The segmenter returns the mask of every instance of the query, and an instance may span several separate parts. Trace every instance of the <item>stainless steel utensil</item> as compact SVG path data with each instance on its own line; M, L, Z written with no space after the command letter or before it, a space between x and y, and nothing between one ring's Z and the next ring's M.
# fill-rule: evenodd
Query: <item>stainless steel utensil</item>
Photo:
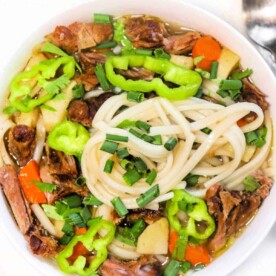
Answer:
M264 49L259 48L260 52L264 57L272 68L272 69L276 75L276 0L243 0L243 8L245 20L246 27L248 36L259 46L260 46Z

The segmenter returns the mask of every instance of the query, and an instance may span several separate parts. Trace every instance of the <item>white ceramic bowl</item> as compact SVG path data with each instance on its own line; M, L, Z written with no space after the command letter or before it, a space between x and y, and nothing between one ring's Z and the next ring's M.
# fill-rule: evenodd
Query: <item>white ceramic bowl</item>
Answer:
M253 68L254 72L253 79L258 87L268 95L268 101L271 106L271 112L272 116L276 121L276 97L272 97L276 91L276 80L272 73L255 48L239 33L229 25L213 15L202 10L194 6L186 4L180 0L95 0L74 8L53 18L47 23L36 30L23 44L18 46L18 50L11 60L6 68L2 68L0 75L0 97L2 98L7 90L8 85L15 72L19 71L26 61L31 52L32 47L43 39L44 35L53 31L56 25L66 25L76 21L90 21L92 13L97 12L108 13L113 15L132 14L149 14L157 16L169 21L180 23L182 25L202 32L214 36L219 41L240 55L241 59L241 63L244 68ZM276 185L271 190L270 196L265 201L254 220L247 228L243 234L230 249L205 269L197 273L198 276L209 275L227 275L249 256L251 252L255 249L268 233L274 222L276 217ZM28 246L13 220L11 215L8 211L3 195L0 192L0 217L1 225L11 241L26 260L43 275L62 275L55 263L33 255L29 251ZM275 153L273 159L274 163L276 159Z

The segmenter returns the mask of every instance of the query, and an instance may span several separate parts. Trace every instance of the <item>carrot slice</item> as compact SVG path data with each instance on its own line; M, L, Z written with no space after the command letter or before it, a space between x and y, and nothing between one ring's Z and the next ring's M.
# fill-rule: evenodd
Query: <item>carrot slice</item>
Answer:
M35 184L29 182L34 181L36 181L41 182L38 165L37 165L36 161L32 160L26 164L20 171L18 177L24 194L27 200L31 203L37 203L41 204L43 203L47 203L47 200L45 195L44 192L39 189Z
M169 241L169 252L172 254L176 245L178 238L178 233L175 231L174 230L170 236Z
M83 228L78 228L78 226L75 230L75 234L78 235L84 234L88 231L87 230L84 226Z
M83 242L79 242L74 246L73 253L68 259L69 261L73 262L80 256L84 256L89 254L91 252L81 243Z
M193 58L200 56L204 56L204 57L196 66L201 69L209 71L211 67L211 63L219 58L221 53L221 47L220 45L213 37L209 36L203 36L197 40L193 48L192 53Z

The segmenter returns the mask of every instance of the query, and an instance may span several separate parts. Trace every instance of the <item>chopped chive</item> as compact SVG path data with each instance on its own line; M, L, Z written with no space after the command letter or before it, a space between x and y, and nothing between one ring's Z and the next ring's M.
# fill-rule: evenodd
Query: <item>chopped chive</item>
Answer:
M124 234L116 233L116 239L122 242L123 243L127 244L131 246L136 246L136 245L135 241L126 236L122 235Z
M152 169L148 175L146 179L146 182L150 185L153 183L157 176L156 170L154 169Z
M120 198L121 197L116 197L112 199L111 202L118 215L122 217L122 216L126 216L124 215L128 214L128 210Z
M196 264L193 268L194 271L198 271L201 270L207 266L203 263L199 263L201 264Z
M168 151L172 151L176 145L177 143L177 139L173 137L170 137L164 145L164 146Z
M124 159L119 162L121 163L119 163L122 168L126 170L130 170L134 168L134 164L130 161L126 159Z
M101 201L97 199L94 195L90 194L88 195L85 197L84 196L83 203L84 205L97 206L99 206L103 204Z
M176 245L173 251L172 258L175 259L183 260L185 256L186 247L187 247L188 238L186 233L182 230L181 231L180 229L178 238L176 244Z
M199 73L202 77L206 79L210 79L210 73L207 71L200 68L196 68L195 71Z
M129 132L135 136L139 138L143 137L142 136L142 134L133 129L129 129Z
M216 93L222 97L223 98L230 96L229 95L228 91L227 91L220 89L216 92Z
M246 191L250 192L254 192L256 189L260 187L260 185L253 176L250 175L246 177L243 181L244 186Z
M137 203L140 208L143 208L153 200L158 197L160 193L159 189L159 185L157 184L153 186L148 190L144 193L139 196L136 200Z
M68 214L68 217L71 221L73 225L79 225L83 223L83 220L81 216L79 215L81 214L75 213L71 213L73 214Z
M139 120L137 121L136 121L135 125L137 128L146 132L149 133L151 126L152 125L150 125L145 122Z
M98 80L100 84L100 85L104 91L105 91L109 90L110 86L108 80L107 80L105 72L102 64L97 64L95 68L95 73Z
M74 185L79 186L77 187L81 187L85 185L86 183L86 178L82 176L79 176L78 178L74 180Z
M153 144L156 145L162 145L162 136L160 135L156 135L152 137L154 138Z
M160 58L168 59L169 60L171 58L169 54L166 53L163 49L159 48L158 48L154 50L154 53L155 57Z
M115 141L128 142L128 137L126 136L116 135L110 134L106 134L106 139Z
M198 175L194 175L190 173L184 178L185 182L186 180L187 186L192 187L196 186L198 183L198 181L200 176Z
M175 276L179 275L180 267L181 269L181 264L180 262L173 259L171 259L166 268L164 272L164 276Z
M68 223L64 223L62 230L64 233L69 234L74 233L73 225L72 225Z
M85 94L84 87L82 83L79 83L77 84L73 87L72 92L74 98L77 99L83 98L84 94Z
M265 126L255 131L253 131L245 133L245 136L247 144L251 145L255 145L257 147L261 147L266 143L266 139L267 129Z
M60 240L60 244L62 245L66 245L70 242L74 235L75 234L71 233L69 234L64 234Z
M202 61L205 57L206 56L200 55L202 56L198 56L194 58L193 59L194 65L196 65Z
M110 159L108 159L105 164L104 168L104 172L109 173L111 173L114 165L114 161Z
M232 76L231 74L231 79L236 80L240 80L244 78L249 77L253 72L253 70L248 68L246 70L242 71L237 71L233 72Z
M191 269L191 263L188 261L184 261L183 263L182 261L180 268L181 272L186 273Z
M126 184L130 186L131 186L141 179L142 177L142 175L135 169L130 169L132 170L128 170L123 176L123 178Z
M202 132L206 134L210 134L212 131L210 128L206 127L200 130L202 131Z
M144 141L149 143L153 143L155 139L154 138L153 136L148 136L150 135L143 134L140 138Z
M194 96L194 97L199 98L201 98L203 94L203 92L202 88L199 88L195 95Z
M131 91L127 93L127 100L130 101L139 103L143 101L144 101L144 93L140 92L135 92Z
M220 83L220 89L225 90L238 90L242 88L242 82L239 80L222 80Z
M210 75L210 79L216 79L217 77L218 65L220 64L217 62L212 62L211 67Z
M117 149L117 152L116 153L118 158L121 159L125 158L125 157L129 156L129 153L126 147L122 148Z
M30 181L31 184L35 184L41 191L46 192L52 193L53 191L57 189L57 185L51 183L47 183L36 181Z
M145 171L147 170L147 166L145 162L140 158L139 157L135 157L134 160L134 165L136 169L140 172Z
M229 92L229 95L232 100L236 100L240 95L241 93L239 89L235 90L231 90L227 91Z
M101 150L111 154L114 154L116 151L119 145L118 143L111 141L107 140L106 139L100 149Z
M87 206L85 207L81 210L80 215L82 218L84 223L88 223L87 222L91 217L91 213L88 207Z
M136 123L135 121L127 120L127 119L123 121L115 127L119 128L123 128L122 129L130 127L135 127Z
M107 41L109 42L104 42L100 44L99 43L96 47L96 49L103 49L114 48L117 44L117 42L115 41Z
M81 206L82 202L81 197L77 195L71 195L66 197L62 200L63 205L64 204L65 204L71 208L73 208Z
M94 23L100 24L103 23L110 23L112 22L112 18L111 15L106 14L94 13Z
M140 49L135 49L134 52L136 55L151 56L152 54L152 50Z
M136 241L138 238L144 230L146 228L146 224L143 219L141 219L141 218L137 220L130 230L130 234L135 238Z

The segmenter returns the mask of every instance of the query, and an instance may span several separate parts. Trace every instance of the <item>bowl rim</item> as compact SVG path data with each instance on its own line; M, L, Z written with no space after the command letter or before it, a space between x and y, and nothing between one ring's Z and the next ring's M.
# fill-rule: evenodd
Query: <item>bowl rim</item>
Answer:
M44 265L46 260L31 254L26 254L26 243L23 236L17 228L15 223L7 210L3 193L1 191L0 196L0 217L1 221L5 221L0 226L15 248L24 258L30 265L42 273L46 275L44 268L50 265L41 266L41 259ZM174 3L183 9L187 8L205 16L227 30L243 44L253 53L261 67L265 69L268 78L274 80L272 83L276 90L276 80L271 70L260 54L246 38L238 31L222 19L212 13L205 10L196 5L180 0L151 0L151 2L159 3ZM22 45L32 45L27 41L32 41L37 34L52 22L58 21L74 10L89 7L96 3L109 3L113 0L91 0L87 2L77 4L53 16L39 25L35 29L22 43ZM270 223L267 223L262 234L254 238L254 243L249 244L246 252L235 261L235 266L229 267L219 274L225 273L225 275L231 272L241 264L256 248L266 236L272 227L276 219L276 214L271 213L273 219L271 219ZM16 67L18 70L18 64L23 64L26 59L25 57L17 58L22 55L19 53L23 48L16 47L18 48L10 59L0 72L0 76L8 76L0 86L0 88L5 89L10 81L12 74L4 73L4 68L7 68L6 72L12 72ZM237 247L237 243L240 244L240 240L245 235L243 234L235 244L216 260L212 263L216 263L220 260L225 260L229 254L227 254L231 248ZM212 265L197 273L199 275L206 275L213 272ZM276 188L274 184L269 197L276 197ZM53 267L51 267L51 272L59 273L59 275L63 272L57 270ZM121 4L125 1L125 4L129 2L127 0L118 0ZM264 209L262 205L258 213L262 213ZM138 0L132 0L132 2L141 2ZM150 13L146 13L154 15L154 12ZM266 199L263 205L266 205ZM29 51L32 49L28 47ZM170 14L168 17L172 17Z

